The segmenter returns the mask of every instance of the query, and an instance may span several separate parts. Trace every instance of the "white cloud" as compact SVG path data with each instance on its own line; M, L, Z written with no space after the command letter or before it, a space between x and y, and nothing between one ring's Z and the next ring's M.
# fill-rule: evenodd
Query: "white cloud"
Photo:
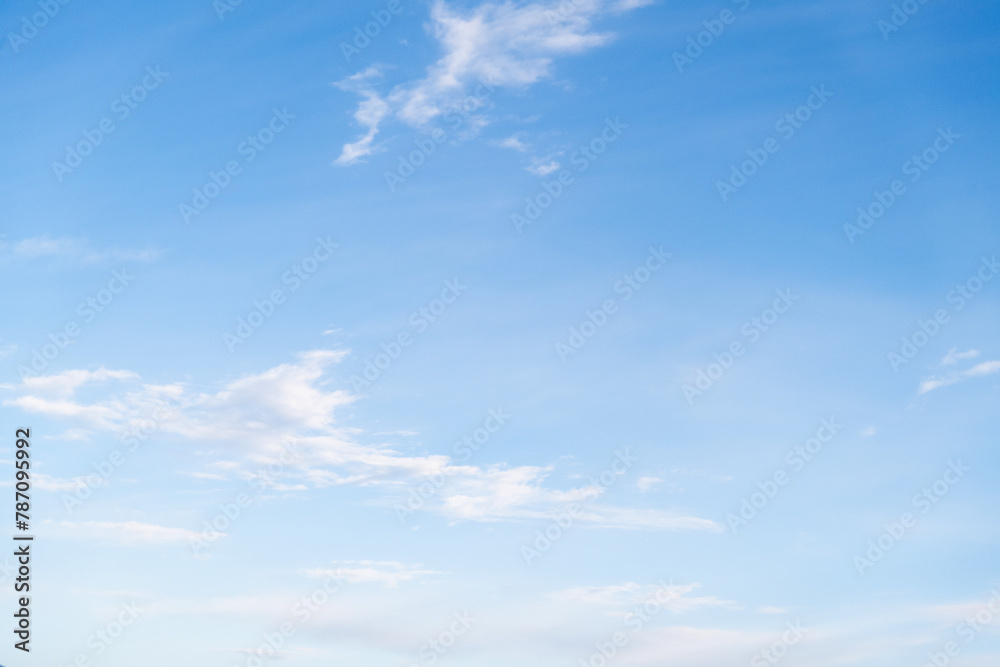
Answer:
M140 250L124 249L116 247L99 250L91 249L85 241L66 237L53 238L46 234L21 240L12 246L13 253L17 256L26 259L35 259L43 257L50 257L75 258L87 262L99 262L107 260L120 261L139 261L146 262L154 260L162 253L158 250L152 249Z
M411 127L422 127L452 108L471 99L473 108L483 104L482 97L470 98L470 91L485 82L491 87L524 88L551 76L554 61L559 58L582 53L605 44L612 39L612 34L593 31L592 21L604 14L627 11L648 4L650 0L555 0L525 4L485 2L468 10L453 8L442 0L437 0L431 7L429 30L444 50L442 56L428 68L423 78L395 86L388 95L380 96L369 82L379 72L371 68L337 84L342 88L355 91L363 98L355 113L355 119L366 131L360 138L344 145L335 163L342 165L355 163L375 150L372 144L382 122L391 115Z
M923 394L938 388L958 383L972 378L985 376L995 373L1000 372L1000 361L983 362L967 370L959 372L955 372L943 377L937 377L933 376L922 381L919 388L919 393Z
M539 177L543 177L555 171L561 166L559 162L553 160L548 162L538 162L530 166L526 167L527 171Z
M765 606L760 606L755 609L755 613L766 615L778 615L785 614L789 613L789 609L782 607L763 605Z
M961 360L974 358L980 354L979 350L971 349L965 352L958 352L956 348L952 348L942 360L941 363L942 366L951 365Z
M202 472L198 471L190 472L181 471L180 474L197 479L202 479L216 481L230 481L226 476L214 473Z
M524 655L535 657L534 664L565 664L568 649L589 654L597 637L605 637L615 630L624 630L624 616L659 593L663 611L653 616L652 623L668 622L689 611L712 609L728 614L736 604L713 597L692 595L698 584L671 587L666 598L658 585L629 583L573 588L551 592L515 591L510 598L498 602L493 585L474 581L457 582L439 578L432 586L366 586L364 581L350 581L341 565L336 570L316 569L307 573L317 579L338 573L349 583L335 594L336 602L321 606L306 624L299 626L300 638L316 648L348 644L385 653L390 663L407 664L415 649L453 622L456 612L467 612L473 621L474 639L463 645L468 657L461 664L483 664L487 656L499 664L525 664ZM253 627L275 627L287 619L288 609L304 595L302 585L283 593L263 590L259 595L197 600L158 599L149 603L150 613L254 618ZM400 614L400 610L421 609L419 614ZM385 624L385 618L399 619Z
M963 373L964 377L977 377L992 374L1000 371L1000 361L991 361L981 363Z
M35 472L32 476L33 486L40 490L58 492L68 492L75 491L86 485L82 478L66 479L62 479L50 476L43 473Z
M609 586L580 586L554 592L547 595L551 599L576 605L591 605L617 608L616 616L623 616L628 612L633 610L635 605L655 597L662 608L676 613L706 607L718 607L730 609L740 608L736 601L720 599L714 596L688 597L688 594L700 588L702 584L694 583L679 585L664 583L659 586L643 585L632 582Z
M329 389L328 368L345 357L346 351L318 350L300 354L298 360L228 382L215 392L194 392L181 383L166 385L143 384L135 373L118 370L71 370L54 375L27 378L13 389L21 394L3 404L70 422L82 438L93 432L117 432L123 437L131 430L154 423L156 432L197 445L206 454L203 469L186 472L207 479L252 478L255 470L284 456L286 445L296 452L280 483L271 486L273 492L298 491L337 485L382 487L396 495L404 485L413 486L442 471L449 481L439 494L428 500L425 507L454 520L485 521L543 521L579 502L583 508L575 520L593 527L654 530L721 530L713 521L657 509L630 509L589 502L599 499L605 489L592 484L563 490L543 485L553 466L455 466L447 455L406 456L384 445L363 445L355 442L356 431L339 425L336 413L356 400L348 391ZM83 402L76 395L83 387L108 390L105 399ZM386 494L379 502L394 503Z
M632 582L628 582L623 584L606 586L581 586L555 591L546 596L551 599L572 604L583 604L607 606L613 605L617 606L629 601L633 601L644 587Z
M491 144L497 147L511 149L520 152L526 152L528 148L517 135L514 135L503 139L491 142Z
M1 361L11 356L17 349L17 344L7 344L5 345L0 345L0 361Z
M82 406L72 401L64 400L52 400L35 396L25 396L9 401L5 401L5 405L17 406L26 412L65 418L77 418L95 428L104 429L110 429L115 422L123 415L111 407L100 405Z
M625 667L650 667L667 664L678 667L692 667L708 665L740 664L745 662L749 656L774 643L785 627L773 633L716 628L681 626L653 627L646 629L638 636L621 663Z
M460 664L527 664L560 664L587 659L597 642L607 641L617 631L625 632L630 642L611 662L622 667L694 667L747 664L752 656L780 641L790 624L801 629L805 640L790 646L786 664L809 667L856 664L896 664L900 655L926 647L939 647L954 636L954 625L984 608L989 597L931 608L913 604L832 609L802 619L781 607L752 607L714 595L703 595L697 582L676 585L656 613L645 612L646 622L638 633L624 619L640 605L656 597L658 586L648 582L615 582L545 591L532 586L499 599L495 594L495 582L464 579L452 581L437 576L433 586L346 586L336 593L336 602L324 605L297 631L301 640L320 650L346 646L379 651L390 661L405 665L417 646L436 636L453 620L456 610L469 610L474 620L474 639L462 645L463 656L454 655ZM276 627L288 619L288 611L309 588L297 584L285 590L265 589L256 595L181 600L159 597L149 602L150 616L164 614L250 620L248 627ZM977 665L996 665L996 652L987 652ZM419 614L399 614L407 609L421 609ZM319 568L314 577L327 573Z
M187 543L189 539L196 538L199 534L194 531L132 521L121 522L99 521L86 521L78 522L43 520L43 532L56 537L94 540L101 542L110 542L125 546L161 546L176 543Z
M566 491L547 489L542 486L542 482L551 471L551 467L522 466L510 469L496 467L487 469L469 466L447 472L454 476L443 492L442 511L451 518L489 521L511 519L546 519L554 507L562 509L573 503L580 503L594 499L600 495L598 487L582 487Z
M664 481L659 478L651 476L641 476L637 482L637 487L641 493L647 493Z
M108 370L102 367L95 371L81 370L70 370L55 375L26 377L21 384L26 395L4 401L4 405L19 407L26 412L76 420L92 428L103 430L109 430L124 419L127 408L119 401L112 401L105 404L82 405L72 400L75 392L85 385L102 383L111 380L135 380L139 377L132 372Z
M653 509L639 509L615 507L602 505L593 505L579 515L580 520L598 527L639 530L682 530L722 532L722 527L714 521L691 516L676 512Z
M484 469L476 467L450 468L444 471L452 477L442 491L439 508L435 497L429 500L426 506L436 509L452 519L479 521L551 520L555 514L565 513L573 503L581 505L573 520L592 527L649 530L677 530L720 531L721 527L713 521L662 510L622 508L593 502L603 496L604 490L597 486L586 486L565 490L547 488L541 485L553 467L520 466L512 469L496 467Z
M372 144L379 130L379 126L383 119L389 114L390 110L388 103L377 94L369 82L374 78L381 76L381 72L375 66L369 68L342 81L337 84L342 89L357 93L364 98L359 104L354 114L354 119L367 130L363 136L354 142L345 144L340 155L334 163L339 165L351 164L370 154L374 151Z
M101 367L95 371L81 370L69 370L55 375L26 377L23 384L27 390L51 395L64 396L72 396L76 390L87 384L100 383L109 380L138 380L138 375L128 371L115 371Z
M14 252L18 255L27 258L35 258L47 255L60 255L73 254L78 250L79 242L68 238L53 239L46 235L30 238L21 241L14 246Z
M350 583L378 583L394 589L402 582L413 580L417 578L441 573L436 571L419 569L418 566L410 566L394 561L383 561L363 560L361 561L336 561L334 569L320 568L309 569L305 572L310 578L325 579L332 577L339 577Z

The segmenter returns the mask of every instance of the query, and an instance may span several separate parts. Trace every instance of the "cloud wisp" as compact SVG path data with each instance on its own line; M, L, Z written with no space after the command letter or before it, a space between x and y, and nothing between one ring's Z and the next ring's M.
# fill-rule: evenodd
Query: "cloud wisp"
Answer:
M966 370L953 372L941 377L932 376L922 381L919 387L919 394L924 394L936 389L965 381L971 379L985 376L1000 372L1000 361L995 360L982 362Z
M382 78L383 69L373 66L338 83L339 88L358 94L362 98L354 113L354 119L365 131L359 138L344 145L334 164L352 165L379 150L374 141L384 121L391 117L413 128L423 128L468 97L471 90L486 83L491 87L522 89L550 77L557 59L580 54L608 43L614 35L594 30L593 22L604 15L622 13L649 4L653 0L559 0L551 2L523 4L486 2L468 10L452 8L442 0L438 0L432 5L428 30L441 46L442 56L428 67L425 77L396 85L384 96L375 89L375 82ZM508 148L521 148L511 143Z
M406 486L440 473L448 477L449 485L427 508L454 521L528 521L546 519L573 503L587 504L578 517L583 525L618 529L718 531L718 525L710 520L661 509L615 507L593 502L606 491L599 484L591 483L568 489L551 488L545 484L553 466L458 465L446 454L405 455L384 444L357 443L358 431L339 424L337 413L357 399L349 391L330 388L329 368L347 356L344 350L316 350L300 354L296 361L230 381L214 392L195 392L182 383L161 385L143 384L137 374L117 369L71 370L49 376L30 377L10 388L17 395L4 401L4 405L68 422L75 437L86 438L98 433L124 432L141 424L167 400L172 407L170 417L157 425L159 433L191 444L206 452L204 468L188 473L212 478L252 478L254 468L279 460L284 451L282 443L294 443L297 454L287 472L289 489L299 490L344 485L381 488L387 504ZM85 403L76 393L84 387L89 395L104 391L104 398Z

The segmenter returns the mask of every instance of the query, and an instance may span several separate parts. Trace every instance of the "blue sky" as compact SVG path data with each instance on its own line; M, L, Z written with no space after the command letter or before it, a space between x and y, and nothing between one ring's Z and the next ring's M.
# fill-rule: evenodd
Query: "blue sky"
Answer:
M32 655L0 645L2 664L155 665L515 665L726 666L997 664L1000 640L995 430L1000 381L996 126L999 17L991 3L593 1L325 3L185 0L155 6L15 1L3 6L0 268L3 278L0 401L8 434L0 459L14 461L14 427L32 427L34 564ZM10 556L0 574L11 587Z

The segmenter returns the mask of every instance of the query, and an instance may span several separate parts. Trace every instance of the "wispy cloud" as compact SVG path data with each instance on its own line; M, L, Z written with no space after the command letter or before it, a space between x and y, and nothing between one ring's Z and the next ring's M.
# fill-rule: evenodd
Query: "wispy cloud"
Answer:
M476 635L464 648L467 664L525 664L523 655L542 656L533 664L567 664L566 655L585 662L598 640L607 641L616 630L626 633L629 645L610 662L623 667L695 667L748 664L753 656L781 641L792 625L801 632L805 640L786 647L788 664L815 667L850 664L895 664L904 652L938 647L954 638L953 625L983 610L985 601L963 601L934 608L911 605L847 612L845 620L802 623L789 609L767 605L746 610L741 602L703 593L697 582L665 586L667 594L656 584L628 582L535 591L516 596L499 605L490 605L492 590L475 582L461 581L463 596L441 595L454 589L455 583L444 580L431 591L422 586L378 587L373 586L347 587L337 593L340 603L321 606L309 621L314 646L319 650L341 648L346 640L392 657L390 661L406 664L415 649L453 620L456 599L471 599ZM148 603L149 615L219 616L242 621L252 619L255 627L276 627L287 619L287 609L302 597L299 588L220 598L174 599L161 597ZM997 653L986 648L977 665L996 665ZM421 614L400 614L400 609L421 609ZM320 578L329 571L319 568L309 572ZM754 613L754 621L747 626L745 612ZM385 623L386 618L401 618L400 622ZM645 604L656 599L655 607Z
M146 262L154 260L162 254L160 250L150 249L139 250L133 249L124 249L116 247L98 250L92 249L85 240L64 237L52 238L48 234L24 239L10 246L14 256L24 259L35 259L47 257L72 258L87 263L96 263L104 261L131 261Z
M790 611L788 608L764 605L758 607L754 610L756 614L771 615L777 615L786 614Z
M607 490L598 486L585 486L566 489L553 489L542 484L554 467L523 466L508 468L496 466L487 468L468 467L444 469L451 479L447 487L441 492L439 501L435 498L428 501L428 506L455 520L484 521L539 521L550 520L554 512L564 512L573 503L581 506L574 519L581 524L594 527L634 530L686 530L719 532L722 528L713 521L666 510L618 507L594 502L601 498Z
M48 235L24 239L14 246L14 253L24 258L34 258L49 255L65 255L77 252L80 245L78 241L67 238L52 239Z
M55 375L26 377L23 382L25 388L31 392L61 396L71 396L80 388L86 385L101 383L111 380L137 380L139 376L131 372L110 370L102 367L92 371L79 369L69 370Z
M116 425L125 421L128 409L126 404L116 400L104 403L82 404L72 400L76 391L86 385L101 384L111 380L137 380L138 376L132 372L109 370L102 367L94 371L77 369L48 376L29 376L24 379L20 388L23 395L3 401L4 405L18 407L26 412L73 420L90 428L101 430L113 430Z
M184 544L198 536L197 532L184 529L167 527L134 521L119 522L103 521L84 521L78 522L43 520L43 532L56 537L92 540L102 542L109 542L125 546L138 547L151 546L155 547L173 543Z
M351 165L375 151L373 143L383 121L391 115L410 127L423 127L469 96L469 90L485 81L492 87L524 88L550 77L556 59L582 53L608 43L614 35L595 31L591 23L603 14L624 12L649 4L651 0L556 0L550 2L525 4L485 2L469 10L454 8L442 0L437 0L431 7L429 30L444 52L428 69L424 78L397 85L384 97L376 91L372 81L380 75L378 68L370 68L339 83L340 88L357 92L362 98L353 117L365 131L360 138L344 145L336 164Z
M67 492L74 491L86 485L82 478L68 479L64 479L58 478L42 473L35 472L32 477L34 487L40 490L56 492Z
M657 477L649 476L641 476L637 482L637 486L640 492L645 494L652 490L660 484L661 484L663 480Z
M937 377L933 376L924 380L920 383L919 392L921 394L946 386L958 383L970 379L984 376L1000 372L1000 361L986 361L962 372L955 372L943 377Z
M493 146L510 149L519 152L525 152L528 150L528 146L524 144L518 135L513 135L503 139L490 142Z
M297 455L287 471L286 491L346 485L384 488L386 503L394 502L403 487L441 472L449 479L447 487L427 502L427 508L450 519L486 522L547 520L573 503L584 506L576 519L583 525L608 528L654 530L721 530L714 521L660 509L616 507L593 502L606 492L595 484L560 490L544 485L553 466L458 466L446 455L406 456L382 444L368 445L355 442L357 432L338 423L338 412L356 399L350 392L328 388L328 368L345 357L346 351L316 350L300 354L298 360L228 382L215 392L194 392L181 383L162 385L143 384L137 374L117 369L71 370L54 375L28 378L12 388L18 395L3 404L67 421L84 432L123 432L142 424L167 401L171 416L158 422L159 433L208 448L205 469L192 472L249 479L258 466L278 460L285 452L283 444L294 443ZM105 398L84 403L76 395L85 386L90 394L104 388Z
M372 583L381 584L391 588L397 587L400 583L440 573L432 570L424 570L417 567L393 561L384 561L363 560L359 561L336 561L334 569L322 568L315 568L304 571L310 578L324 579L335 576L339 577L350 583Z
M354 114L355 121L366 129L366 133L356 141L344 145L341 154L334 163L341 165L352 164L374 152L373 143L382 121L390 112L389 104L379 96L371 85L372 80L381 76L381 71L375 67L369 68L338 83L337 86L344 90L356 93L363 97Z
M551 599L576 605L589 605L619 608L619 615L625 615L630 606L652 598L658 591L659 586L643 585L632 582L608 586L582 586L556 591L546 596ZM707 607L719 607L731 609L739 608L739 604L732 600L727 600L712 596L692 597L688 595L702 586L698 583L689 583L682 585L667 584L665 594L661 591L659 605L674 612L682 612Z
M958 352L957 348L952 348L942 360L941 363L942 366L953 365L958 361L977 357L981 353L975 349L971 349L965 352Z
M542 177L547 175L557 170L561 166L560 163L554 160L548 161L540 161L526 167L529 172L537 176Z

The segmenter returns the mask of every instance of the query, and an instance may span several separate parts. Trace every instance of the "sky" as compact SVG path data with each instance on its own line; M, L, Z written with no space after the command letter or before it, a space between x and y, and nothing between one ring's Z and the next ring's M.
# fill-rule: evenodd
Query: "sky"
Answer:
M0 664L10 665L197 667L328 666L468 667L995 666L1000 658L1000 589L996 430L1000 391L997 126L1000 16L994 3L596 0L383 0L347 3L184 0L155 4L11 0L0 9L0 277L0 401L4 497L14 503L17 428L30 429L31 653L0 643ZM0 561L3 614L16 613L14 547Z

